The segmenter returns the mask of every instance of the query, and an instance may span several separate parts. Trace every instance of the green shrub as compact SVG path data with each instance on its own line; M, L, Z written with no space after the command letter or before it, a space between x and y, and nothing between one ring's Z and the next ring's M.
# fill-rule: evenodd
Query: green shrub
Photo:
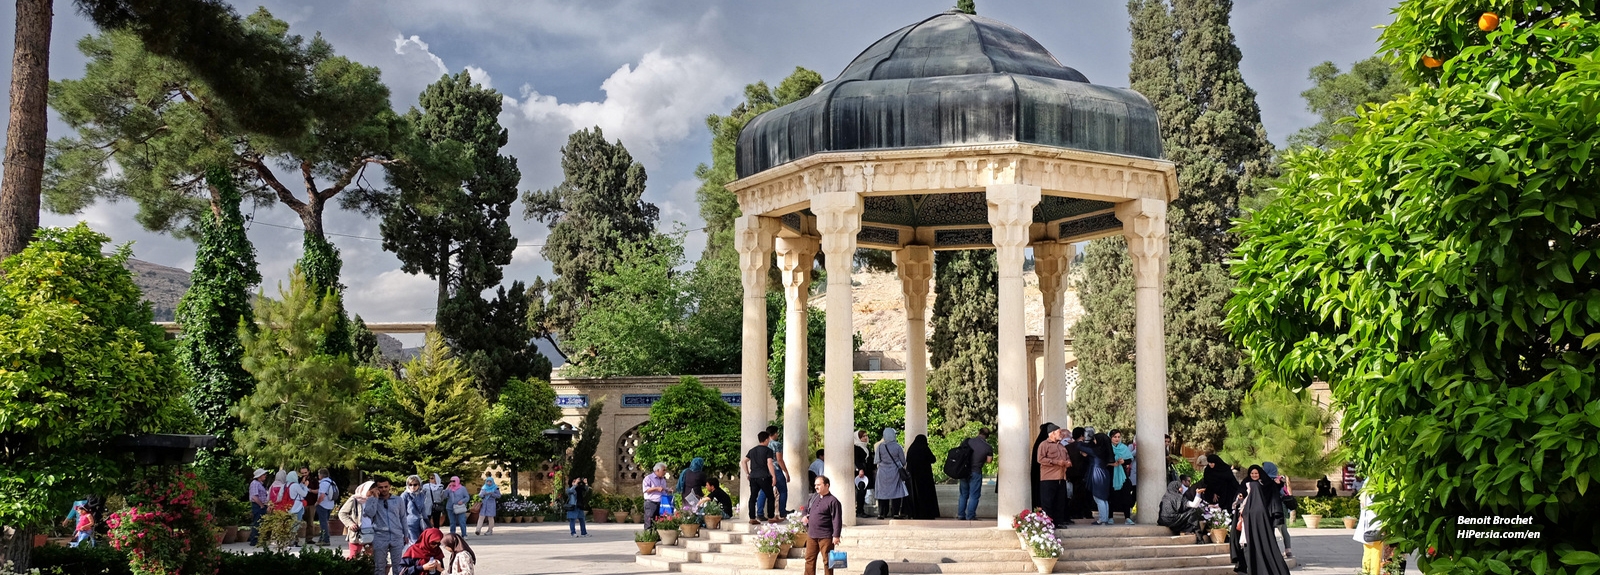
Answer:
M38 569L41 575L131 575L130 560L127 552L118 550L106 545L72 548L53 545L33 549L31 567Z
M273 511L262 517L259 527L258 540L267 550L285 551L294 543L296 538L295 517L284 511Z
M639 443L634 460L647 469L657 462L665 462L670 470L686 468L694 457L705 457L705 471L710 474L732 473L738 471L741 457L739 430L741 425L739 411L725 402L717 389L705 386L696 377L684 376L677 384L667 387L650 409L650 420L638 429Z
M221 567L216 575L250 575L273 574L315 575L367 575L373 573L374 567L371 557L359 556L354 559L347 559L338 551L330 549L306 548L298 554L284 552L264 551L247 555L224 552Z

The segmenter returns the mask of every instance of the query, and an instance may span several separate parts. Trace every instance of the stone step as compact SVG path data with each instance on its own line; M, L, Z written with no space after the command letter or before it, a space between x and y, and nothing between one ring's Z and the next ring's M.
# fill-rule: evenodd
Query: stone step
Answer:
M656 550L656 554L660 559L682 562L701 562L703 553L680 547L669 547L657 545Z
M720 552L724 545L731 545L728 543L721 543L701 539L697 540L691 540L683 544L683 548L704 553L711 553Z
M880 559L889 562L958 563L1000 561L1029 561L1029 554L1017 547L1004 548L992 546L977 548L955 549L924 548L920 549L873 547L853 547L841 545L841 549L868 560ZM1227 545L1191 545L1182 546L1165 545L1155 546L1131 546L1093 549L1067 548L1060 559L1066 561L1084 561L1189 557L1205 555L1228 554ZM722 548L720 554L753 556L756 551L752 545L730 545ZM796 548L791 553L799 553L802 549Z
M929 549L986 549L1002 547L1020 549L1020 543L1014 534L1001 538L980 538L956 540L908 538L889 539L866 536L854 536L847 530L841 540L841 548ZM1188 546L1195 545L1191 536L1172 537L1142 537L1062 538L1066 548L1080 549L1166 546Z

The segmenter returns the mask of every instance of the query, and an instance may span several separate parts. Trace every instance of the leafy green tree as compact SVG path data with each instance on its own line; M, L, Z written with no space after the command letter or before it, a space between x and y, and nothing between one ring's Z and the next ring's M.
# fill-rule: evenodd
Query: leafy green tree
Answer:
M1321 477L1342 463L1327 451L1328 429L1332 422L1332 416L1305 391L1293 391L1278 383L1265 383L1254 387L1247 394L1239 415L1227 422L1228 435L1221 453L1225 460L1240 462L1274 461L1283 472L1295 477Z
M1222 445L1227 417L1236 413L1253 378L1242 351L1227 337L1221 323L1233 286L1224 263L1238 239L1228 232L1229 221L1238 216L1241 197L1256 194L1272 173L1273 150L1262 126L1254 92L1245 84L1238 66L1241 56L1229 24L1232 2L1203 0L1134 0L1129 3L1133 41L1130 85L1153 102L1160 120L1165 155L1177 165L1180 195L1168 208L1170 258L1164 291L1169 427L1176 442L1216 449ZM1086 314L1071 330L1083 367L1072 413L1097 426L1127 427L1134 420L1133 279L1121 237L1092 241L1086 252L1085 275L1078 288Z
M1433 0L1406 0L1395 9L1396 20L1382 34L1383 50L1393 53L1417 88L1357 117L1348 144L1332 150L1306 149L1287 156L1278 200L1238 227L1245 240L1236 251L1239 292L1230 303L1228 324L1267 378L1300 389L1315 379L1327 381L1342 415L1343 442L1368 475L1386 540L1403 551L1418 550L1425 573L1588 573L1596 571L1595 541L1600 541L1600 493L1591 483L1600 471L1600 435L1594 346L1600 342L1600 294L1595 183L1600 170L1591 152L1600 140L1594 120L1600 71L1593 58L1600 31L1593 3L1498 2L1499 27L1478 30L1481 5ZM1543 535L1535 541L1455 538L1453 517L1532 516Z
M594 402L588 410L579 428L580 433L578 441L572 450L567 473L565 477L569 479L581 477L593 483L598 459L596 455L603 432L599 423L599 419L604 407L604 398Z
M280 286L280 300L258 295L255 305L255 326L243 325L237 328L244 355L241 365L256 379L255 391L239 403L235 410L241 424L234 437L243 453L270 466L307 462L313 466L354 468L364 448L356 441L366 406L360 401L361 385L348 356L324 353L324 340L339 336L334 331L339 322L337 296L314 289L297 267L291 274L287 292Z
M557 278L548 285L549 299L544 305L541 323L548 325L555 334L566 335L590 309L590 303L597 294L591 287L592 278L612 269L617 260L615 246L645 240L653 234L660 213L656 206L642 200L647 178L644 167L633 159L621 142L611 143L606 141L601 130L597 127L572 133L562 151L563 182L552 189L531 191L523 196L525 219L535 219L548 225L551 231L540 254L550 263Z
M666 462L670 469L683 469L696 457L704 458L706 472L713 474L737 473L740 463L740 416L738 410L724 401L717 389L703 385L697 377L683 376L679 383L665 388L660 399L650 407L650 419L639 428L639 444L633 459L645 468L657 462Z
M998 270L994 252L989 250L937 251L935 257L935 276L936 296L932 314L933 333L929 342L932 369L929 378L930 405L938 407L944 415L943 430L947 432L965 427L968 422L976 421L993 428L998 414L998 327L997 294Z
M218 211L198 222L196 256L190 287L178 303L175 319L184 329L176 351L179 365L192 385L187 398L198 414L205 432L218 438L217 447L206 454L233 471L246 471L244 462L236 459L237 449L234 438L240 422L232 411L236 405L255 389L255 379L241 366L245 351L238 334L241 325L254 326L249 290L261 281L254 250L245 233L243 217L239 209L241 198L231 174L225 170L212 169L208 184L217 188Z
M487 440L486 455L491 459L507 465L512 469L513 492L516 491L516 470L530 468L560 453L563 447L556 445L544 436L542 430L561 417L561 410L556 404L556 393L547 381L539 380L526 381L513 379L508 381L497 400L486 416Z
M957 0L955 10L967 14L976 14L975 7L975 0Z
M26 530L42 528L79 494L114 489L130 473L132 461L110 446L111 440L127 434L184 431L199 424L183 399L186 386L171 349L123 263L132 255L126 244L104 254L109 238L80 224L72 228L41 228L26 249L0 263L0 413L0 514L0 525Z
M404 364L401 378L387 378L388 391L379 395L389 402L380 406L376 426L379 432L373 445L376 463L381 469L403 473L437 473L470 476L478 470L486 449L488 404L474 386L472 375L460 359L456 358L437 333L429 333L421 354Z
M1348 140L1355 124L1344 119L1352 118L1364 107L1386 102L1410 90L1411 86L1403 77L1400 68L1381 56L1374 56L1353 64L1348 72L1343 72L1330 60L1311 68L1308 78L1314 83L1313 87L1301 93L1308 110L1318 115L1320 119L1317 123L1303 128L1290 136L1288 141L1291 148L1307 146L1322 148L1338 147Z
M816 308L809 308L807 316L807 368L808 389L818 389L826 363L826 315L824 311ZM771 339L768 367L769 383L773 397L781 404L784 398L786 381L787 335L787 314L778 314ZM860 339L858 333L856 339Z
M516 244L507 221L521 175L516 159L499 153L508 141L508 132L498 122L503 100L499 92L474 83L468 72L443 77L425 89L419 97L420 110L414 109L404 118L415 130L413 161L388 172L395 191L370 195L370 208L383 214L381 227L385 249L395 253L407 273L423 273L437 281L436 323L447 344L465 360L478 378L480 390L492 399L509 379L532 376L535 367L526 360L515 366L493 360L516 358L529 347L531 338L518 312L508 340L473 335L501 330L484 330L488 316L523 298L520 282L494 302L483 302L480 293L499 284Z

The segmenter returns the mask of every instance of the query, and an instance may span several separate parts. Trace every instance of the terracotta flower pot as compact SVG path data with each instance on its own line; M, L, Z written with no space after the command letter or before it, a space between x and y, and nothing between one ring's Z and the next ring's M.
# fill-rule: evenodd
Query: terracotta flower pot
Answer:
M640 555L653 555L655 551L656 542L636 542Z
M1354 529L1359 521L1355 517L1344 517L1343 520L1346 529Z
M1313 529L1317 529L1320 528L1321 515L1308 514L1303 516L1305 521L1306 527Z
M757 553L758 564L760 569L774 569L779 555L776 553Z
M1055 557L1031 557L1032 560L1036 568L1038 573L1045 574L1052 573L1055 566L1059 559Z
M675 530L658 530L658 535L660 536L662 545L673 545L677 542L679 535L679 531Z
M680 526L681 537L692 538L698 537L700 525L692 523L687 523Z
M610 510L602 509L596 509L592 511L593 515L593 521L596 523L605 523L608 519L610 514Z
M239 528L238 526L228 526L222 528L222 544L229 544L238 541L237 536Z
M793 547L792 543L786 542L781 544L780 543L779 555L783 557L787 557Z
M1213 543L1218 544L1225 543L1229 531L1225 529L1210 529L1210 537Z
M533 523L541 523L545 520L543 516L532 516L531 519Z
M714 530L719 529L722 521L721 515L709 515L705 517L706 523L706 528Z
M340 521L330 521L330 536L343 536L346 530L345 525Z
M629 513L621 510L612 510L612 518L618 523L626 523L630 522Z

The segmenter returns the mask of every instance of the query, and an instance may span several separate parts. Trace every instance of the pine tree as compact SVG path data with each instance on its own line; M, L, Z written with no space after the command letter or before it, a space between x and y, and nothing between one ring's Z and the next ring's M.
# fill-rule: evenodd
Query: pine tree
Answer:
M190 287L178 303L175 320L184 330L177 349L180 367L193 385L189 392L189 400L200 418L205 432L218 438L218 445L207 454L229 459L237 452L234 437L240 421L231 413L234 407L254 390L256 381L241 365L245 350L239 339L240 325L254 326L249 290L261 281L253 248L246 235L240 210L241 196L231 174L225 170L213 169L208 175L209 185L216 189L218 210L209 217L203 217L197 228L196 256ZM225 464L236 469L242 467L241 462Z
M381 367L386 366L388 362L384 357L376 334L370 330L364 321L359 315L355 315L350 322L351 328L350 332L351 338L352 360L359 365L374 367Z
M1273 150L1266 138L1254 92L1245 84L1237 66L1241 57L1228 23L1231 1L1175 0L1132 0L1129 4L1133 42L1130 86L1153 102L1161 122L1165 155L1177 165L1180 195L1169 207L1168 221L1171 255L1165 287L1165 323L1168 382L1169 426L1175 440L1221 446L1227 415L1235 413L1253 376L1240 349L1225 335L1220 322L1233 285L1223 264L1238 240L1227 230L1239 212L1239 198L1255 193L1272 173ZM1134 326L1132 277L1122 239L1092 241L1086 255L1085 279L1078 285L1086 314L1071 330L1083 369L1072 412L1080 420L1099 426L1125 426L1133 421L1134 378L1132 344Z
M298 268L291 273L288 291L280 290L280 300L258 295L255 307L255 329L240 327L239 334L245 353L242 366L256 378L256 390L235 408L242 427L235 435L240 451L266 465L307 462L313 466L354 467L361 449L352 438L360 429L365 410L360 400L361 385L347 355L334 355L322 351L340 319L335 297L313 288Z
M561 150L564 181L553 189L532 191L523 196L525 219L536 219L548 225L551 230L541 253L550 263L557 278L549 284L548 301L543 302L537 322L562 335L574 327L593 297L590 286L593 275L611 270L617 257L615 245L643 241L654 233L660 210L654 205L642 200L647 178L644 167L633 159L621 142L608 143L599 127L574 132Z
M948 432L962 428L974 421L993 428L998 414L998 297L997 293L998 273L995 254L992 250L938 251L935 256L936 295L933 312L933 332L929 344L933 369L929 377L930 402L944 414L943 430Z
M1282 471L1295 477L1321 477L1337 466L1337 460L1327 452L1328 429L1332 423L1331 415L1306 391L1293 392L1280 383L1266 383L1255 387L1248 392L1239 413L1227 422L1228 435L1221 452L1226 461L1250 462L1271 461L1276 463Z
M386 378L389 389L383 396L390 402L380 407L377 437L373 444L377 468L404 473L439 473L443 475L471 475L484 454L488 404L474 386L472 374L435 333L429 333L420 354L405 364L400 378Z
M1374 56L1353 64L1348 72L1343 72L1331 61L1324 62L1310 69L1308 77L1315 85L1301 94L1307 105L1307 109L1321 117L1317 124L1303 128L1289 137L1289 148L1307 146L1325 148L1339 147L1353 134L1355 123L1339 121L1354 116L1361 107L1388 101L1410 89L1411 85L1404 78L1399 67L1382 56Z

